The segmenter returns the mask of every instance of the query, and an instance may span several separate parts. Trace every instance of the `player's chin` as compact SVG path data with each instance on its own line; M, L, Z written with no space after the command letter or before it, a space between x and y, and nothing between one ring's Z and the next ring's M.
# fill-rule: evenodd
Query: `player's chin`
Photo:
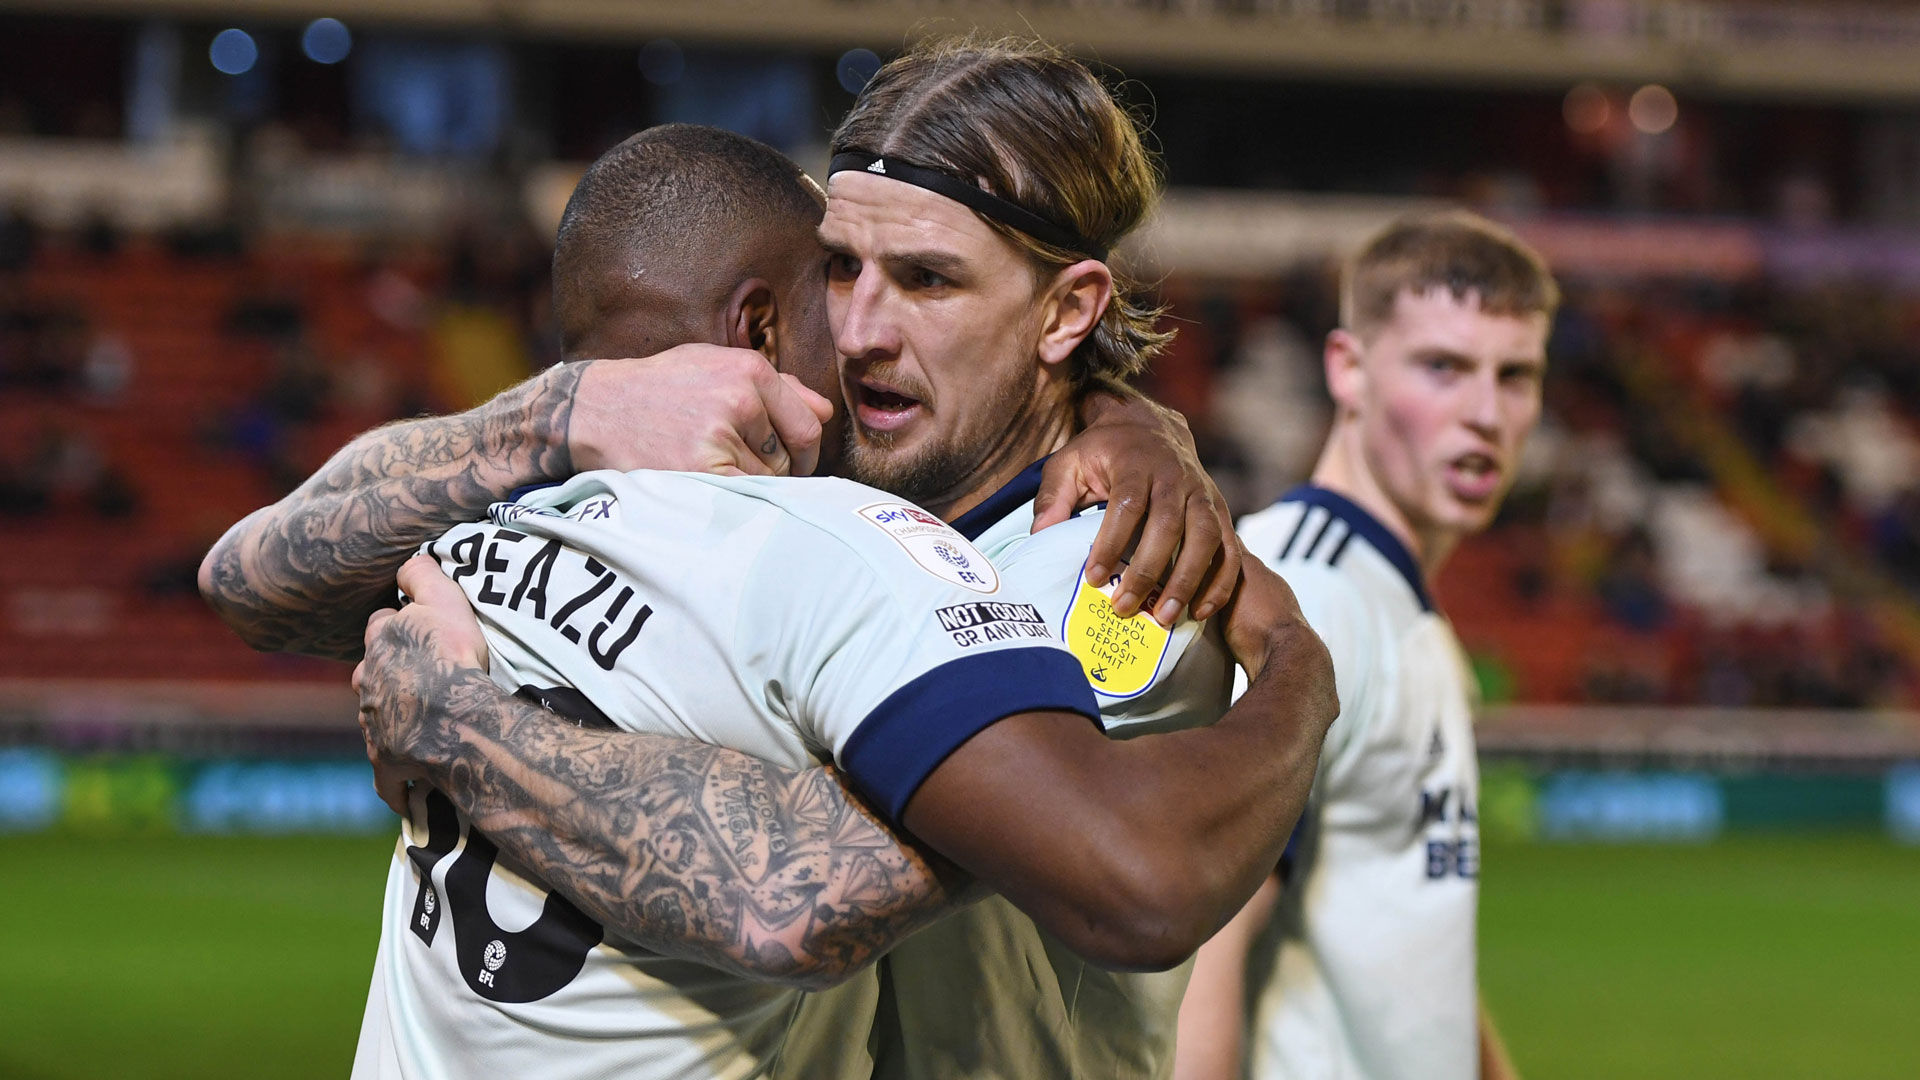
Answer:
M903 440L891 432L870 432L857 425L853 429L854 436L847 441L844 465L849 475L858 482L890 490L913 472L918 455L910 440Z
M1434 515L1434 519L1445 523L1450 530L1465 533L1479 532L1489 527L1497 516L1504 492L1499 492L1483 498L1464 497L1450 493L1445 494L1438 500L1441 504Z

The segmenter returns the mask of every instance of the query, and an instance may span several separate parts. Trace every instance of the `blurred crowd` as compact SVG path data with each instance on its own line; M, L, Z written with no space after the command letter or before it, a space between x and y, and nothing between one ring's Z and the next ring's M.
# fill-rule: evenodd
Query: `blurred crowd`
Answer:
M0 214L0 393L37 399L45 405L32 432L14 436L0 460L0 511L20 519L61 507L86 508L106 519L132 516L140 507L137 494L94 437L74 422L77 410L115 407L123 401L133 373L134 358L122 339L95 326L84 304L71 299L47 301L30 295L23 284L42 244L41 232L27 215L13 209ZM78 247L100 257L111 257L120 239L113 230L88 228L75 237Z
M1916 686L1902 627L1920 598L1920 314L1914 297L1866 284L1797 286L1777 281L1585 281L1572 279L1551 340L1545 410L1502 518L1437 585L1442 601L1462 601L1457 618L1490 695L1622 703L1843 707L1911 704ZM1241 511L1262 505L1310 472L1328 416L1319 346L1336 319L1335 275L1317 266L1272 282L1170 285L1183 339L1155 375L1157 391L1189 412L1214 471ZM1555 637L1555 621L1601 628ZM1573 659L1545 655L1561 644L1580 650Z
M1544 413L1501 521L1439 582L1491 698L1831 707L1911 704L1917 683L1901 621L1920 608L1920 352L1914 344L1920 304L1891 287L1753 282L1572 280L1554 331ZM242 282L213 323L210 351L257 358L189 428L199 451L246 463L269 496L291 489L354 432L397 417L465 406L557 359L548 305L547 252L525 226L464 225L438 249L267 259L234 237L126 238L84 229L53 240L62 260L108 267L137 256L236 265ZM1319 346L1336 319L1334 268L1316 263L1268 281L1167 280L1159 286L1181 333L1149 377L1152 392L1189 415L1204 456L1238 512L1259 508L1310 472L1328 417ZM37 401L35 433L0 445L0 505L9 515L128 519L151 511L137 474L86 417L139 412L136 372L152 360L83 302L30 286L49 241L17 214L0 219L0 385L11 399ZM153 588L186 589L192 559L152 571ZM344 262L334 292L316 289L307 260Z

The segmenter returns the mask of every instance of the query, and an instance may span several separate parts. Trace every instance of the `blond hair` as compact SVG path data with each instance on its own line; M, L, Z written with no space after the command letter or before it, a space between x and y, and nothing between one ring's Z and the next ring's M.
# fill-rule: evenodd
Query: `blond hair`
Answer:
M1108 250L1143 221L1158 200L1161 182L1135 119L1085 65L1052 46L1032 40L965 38L925 41L883 67L865 87L832 138L832 151L893 157L977 182L987 191L1068 229ZM1075 384L1137 376L1174 336L1156 326L1163 309L1138 298L1139 285L1115 271L1112 298L1099 323L1072 355ZM1041 241L984 215L980 219L1028 255L1043 275L1080 261L1088 255Z
M1522 316L1540 313L1552 317L1560 302L1559 290L1542 256L1510 232L1479 216L1463 211L1450 211L1402 219L1373 237L1347 264L1342 275L1340 310L1342 327L1363 337L1390 320L1401 292L1423 293L1436 288L1445 288L1458 300L1474 293L1482 310L1493 315Z

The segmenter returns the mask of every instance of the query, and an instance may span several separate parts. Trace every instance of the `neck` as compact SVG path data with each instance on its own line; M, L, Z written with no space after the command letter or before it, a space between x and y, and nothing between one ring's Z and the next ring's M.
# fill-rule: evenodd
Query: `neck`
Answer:
M1311 477L1312 483L1346 497L1375 518L1392 534L1405 545L1430 585L1462 537L1457 530L1430 527L1422 528L1390 498L1367 464L1359 440L1358 426L1336 418L1334 429Z
M1007 425L1002 438L952 494L921 502L926 509L948 521L955 520L983 502L1030 465L1063 447L1073 435L1075 415L1070 399L1053 400L1045 393L1033 397Z

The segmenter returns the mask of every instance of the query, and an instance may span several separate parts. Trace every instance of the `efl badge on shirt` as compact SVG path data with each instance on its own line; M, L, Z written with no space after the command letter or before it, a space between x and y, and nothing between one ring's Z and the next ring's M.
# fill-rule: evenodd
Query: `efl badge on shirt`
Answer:
M1062 640L1079 660L1093 689L1102 697L1125 698L1136 696L1151 687L1169 648L1172 634L1144 611L1122 620L1116 613L1110 600L1120 579L1117 573L1099 587L1086 583L1083 563L1075 594L1061 625Z
M860 508L857 513L898 542L920 567L940 578L980 593L996 593L999 583L997 571L973 545L941 519L915 506L890 502L873 504Z

